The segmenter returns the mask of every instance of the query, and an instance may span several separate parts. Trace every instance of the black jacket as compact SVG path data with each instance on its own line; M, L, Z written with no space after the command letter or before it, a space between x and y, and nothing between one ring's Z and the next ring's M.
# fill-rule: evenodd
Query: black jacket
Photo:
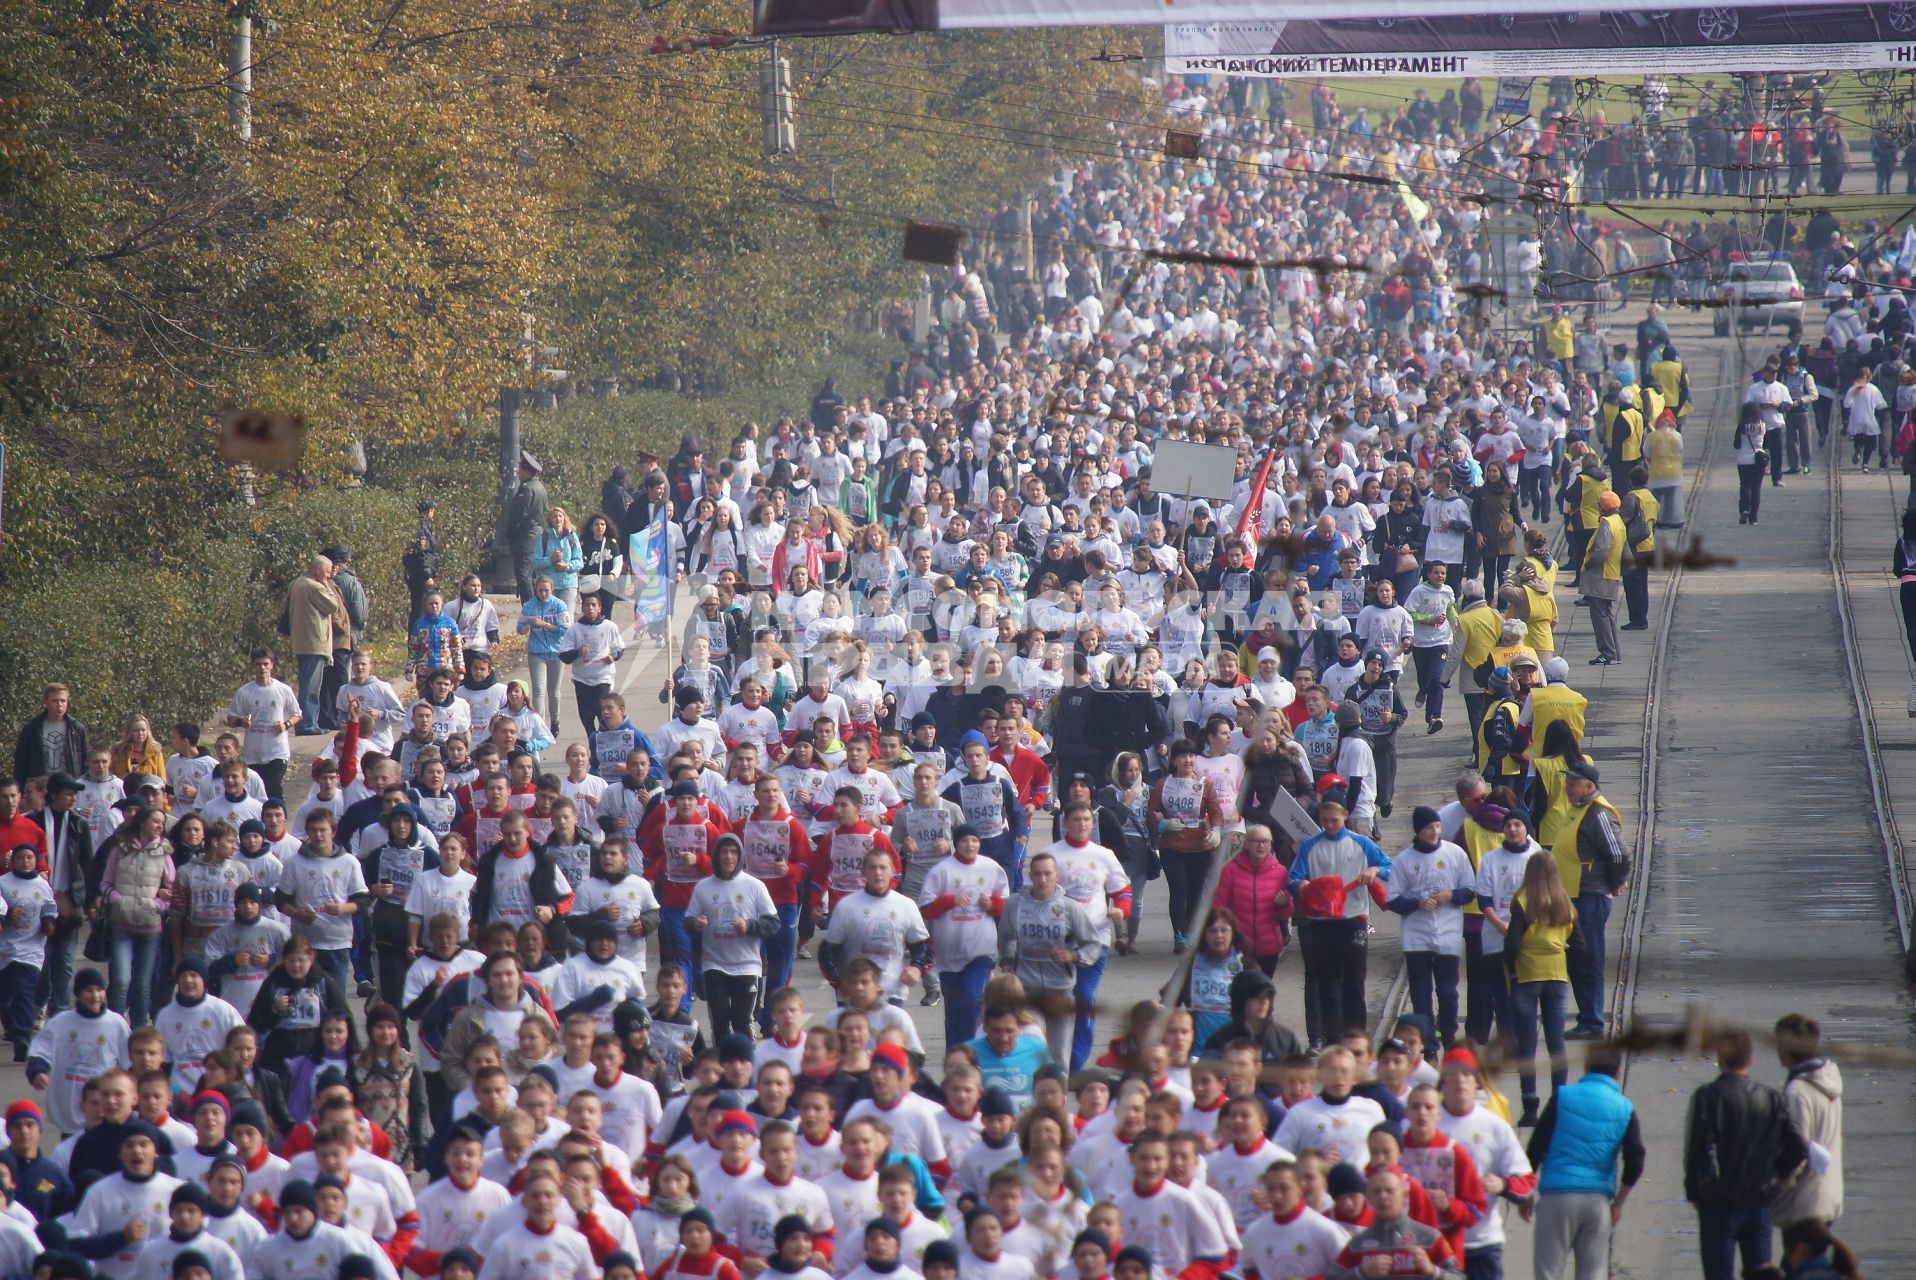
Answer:
M29 720L17 738L14 758L13 777L24 786L28 779L63 771L77 778L85 775L88 750L88 733L84 724L69 714L66 721L67 733L62 755L57 759L49 758L43 747L41 732L47 716L42 712Z
M1616 821L1607 810L1596 808L1580 825L1577 833L1576 852L1582 871L1580 894L1611 895L1628 882L1633 868L1632 858L1624 845L1622 835Z
M1100 767L1093 772L1100 781L1107 776L1106 766L1122 751L1131 751L1149 760L1151 748L1174 737L1166 705L1147 690L1113 688L1098 691L1093 701L1089 723L1093 744L1099 749Z
M476 881L470 893L471 919L477 932L490 922L495 871L502 853L503 843L496 843L481 856L475 869ZM529 847L528 855L534 862L529 885L532 902L537 906L547 906L557 910L561 904L561 895L557 892L556 863L540 856L536 847Z
M1220 1055L1231 1042L1242 1037L1258 1044L1266 1064L1276 1064L1300 1051L1301 1046L1295 1034L1271 1016L1260 1027L1252 1028L1246 1020L1245 1012L1250 1000L1260 995L1274 995L1276 985L1258 969L1247 968L1232 979L1230 990L1232 1017L1230 1023L1213 1034L1202 1048L1208 1053Z
M1086 759L1103 755L1095 736L1094 717L1098 695L1089 685L1077 686L1066 684L1052 702L1052 737L1059 770L1074 766L1082 767Z
M68 870L67 882L52 884L54 891L68 893L77 909L84 911L96 895L96 881L104 866L104 859L96 860L91 831L87 823L70 810L62 812L47 809L34 816L46 833L49 856L60 839L56 834L56 823L63 828ZM72 923L76 928L80 921L76 919Z
M1786 1181L1807 1160L1808 1145L1790 1118L1786 1102L1778 1089L1743 1076L1725 1074L1696 1090L1689 1103L1684 1142L1684 1198L1700 1206L1737 1209L1767 1207Z

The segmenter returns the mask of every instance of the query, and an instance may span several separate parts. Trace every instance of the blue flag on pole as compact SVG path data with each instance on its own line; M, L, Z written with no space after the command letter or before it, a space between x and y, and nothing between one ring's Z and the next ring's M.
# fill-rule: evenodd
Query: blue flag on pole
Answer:
M635 622L641 626L650 626L665 622L669 615L672 582L668 564L669 541L664 508L662 504L652 524L629 538L629 561L635 580Z

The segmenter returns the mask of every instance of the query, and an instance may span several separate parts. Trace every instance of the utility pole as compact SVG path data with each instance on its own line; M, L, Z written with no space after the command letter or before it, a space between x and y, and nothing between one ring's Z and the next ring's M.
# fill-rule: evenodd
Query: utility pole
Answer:
M518 467L521 448L519 422L522 394L519 388L501 387L498 401L499 433L499 516L493 548L491 570L485 579L497 589L499 584L513 580L514 574L510 532L507 527L507 517L518 480Z
M228 48L227 71L227 100L229 124L242 142L249 142L252 137L251 96L252 90L252 21L241 6L235 5L232 10L233 25Z
M789 62L780 54L778 41L774 38L768 46L766 60L760 67L760 86L763 152L768 157L786 156L796 153L795 119Z
M1020 198L1019 209L1019 241L1018 250L1021 255L1027 281L1035 283L1037 279L1032 224L1032 215L1035 197L1025 196Z

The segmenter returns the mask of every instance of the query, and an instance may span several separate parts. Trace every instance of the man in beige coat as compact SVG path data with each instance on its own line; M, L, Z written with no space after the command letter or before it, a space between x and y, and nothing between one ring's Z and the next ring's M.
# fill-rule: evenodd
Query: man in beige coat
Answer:
M1838 1066L1820 1053L1820 1024L1804 1015L1792 1013L1781 1018L1776 1025L1777 1055L1788 1076L1783 1091L1790 1118L1810 1146L1810 1158L1794 1179L1779 1192L1772 1206L1772 1220L1779 1229L1810 1218L1828 1225L1841 1215L1843 1204L1843 1122L1842 1081Z
M315 555L306 574L295 581L288 593L286 608L287 633L291 638L297 661L297 691L302 715L295 731L302 736L324 733L319 721L324 673L333 658L336 636L350 649L350 619L342 599L332 582L334 566L327 557Z

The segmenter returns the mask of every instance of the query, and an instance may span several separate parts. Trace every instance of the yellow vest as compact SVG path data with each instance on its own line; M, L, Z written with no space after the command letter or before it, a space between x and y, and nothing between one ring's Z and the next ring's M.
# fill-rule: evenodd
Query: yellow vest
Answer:
M1492 648L1493 665L1509 667L1514 657L1520 654L1527 654L1535 660L1538 656L1527 643L1521 642L1514 645L1497 645ZM1538 659L1539 668L1542 660Z
M1526 924L1516 962L1516 982L1547 981L1568 982L1567 961L1568 944L1575 922L1553 926L1530 921ZM1519 890L1512 900L1519 905L1525 901L1523 891Z
M1691 412L1691 405L1682 401L1681 390L1684 367L1681 362L1661 360L1651 366L1650 375L1661 390L1667 406L1672 408L1679 418Z
M1465 851L1474 870L1479 866L1484 853L1498 846L1503 838L1501 830L1493 830L1467 815L1460 830L1459 842ZM1481 914L1481 909L1474 900L1463 908L1464 914Z
M1637 409L1619 407L1605 440L1610 441L1616 438L1614 419L1621 419L1627 433L1609 461L1612 471L1641 459L1645 426L1645 416Z
M1529 695L1532 720L1532 740L1540 746L1550 725L1560 721L1567 721L1581 744L1585 730L1585 715L1588 703L1588 698L1565 685L1548 685L1534 688Z
M1600 516L1601 523L1611 526L1611 537L1608 551L1600 568L1601 577L1607 581L1620 581L1622 574L1622 559L1628 541L1623 522L1618 515L1612 513ZM1585 569L1591 567L1586 557Z
M1497 610L1487 605L1481 608L1466 610L1458 615L1457 628L1463 644L1461 661L1466 672L1473 671L1487 658L1499 635L1502 619Z
M1567 316L1545 321L1543 327L1544 337L1551 355L1556 359L1569 360L1573 358L1575 353L1575 329Z
M1554 650L1554 625L1559 616L1553 592L1542 577L1536 583L1525 587L1528 607L1526 626L1525 645L1538 652ZM1546 577L1554 584L1555 569L1547 571Z
M1649 531L1643 540L1631 547L1634 552L1649 553L1655 550L1655 529L1660 512L1660 503L1654 494L1647 488L1631 490L1637 498L1641 508L1646 527Z
M1674 427L1664 427L1652 431L1645 444L1645 455L1647 457L1652 483L1674 482L1680 479L1682 459L1683 442L1681 434Z
M1641 415L1646 428L1652 427L1668 406L1669 398L1655 383L1649 383L1642 388L1640 393Z
M1582 472L1576 479L1577 491L1578 529L1586 531L1594 530L1601 515L1599 504L1600 495L1611 488L1608 476L1598 477L1588 472Z
M1505 754L1501 774L1494 776L1488 774L1490 754L1487 737L1487 727L1497 712L1504 708L1509 708L1512 725L1516 726L1516 718L1521 709L1517 702L1507 697L1490 702L1486 707L1477 731L1477 766L1480 772L1485 772L1486 779L1493 787L1505 778L1522 775L1525 767L1521 752Z
M1549 848L1553 846L1570 814L1564 783L1567 776L1567 765L1560 757L1537 755L1530 761L1546 796L1546 809L1541 813L1533 814L1535 828L1534 835L1541 847ZM1535 739L1540 746L1542 739L1540 733Z
M1583 806L1570 805L1558 833L1558 839L1549 845L1552 857L1556 861L1565 890L1573 899L1579 895L1583 868L1578 854L1577 843L1581 825L1591 810L1598 808L1608 810L1621 828L1621 815L1607 799L1599 794Z

